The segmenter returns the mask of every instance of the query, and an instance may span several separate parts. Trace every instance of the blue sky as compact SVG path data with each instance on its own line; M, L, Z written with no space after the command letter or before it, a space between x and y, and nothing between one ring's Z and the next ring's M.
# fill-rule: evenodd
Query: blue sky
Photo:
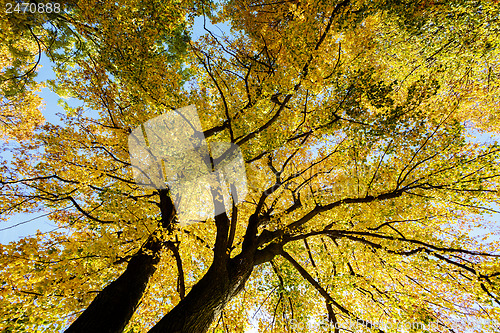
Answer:
M27 214L22 213L12 216L7 223L2 223L0 229L0 243L6 243L17 240L22 237L35 234L37 229L43 232L47 232L56 228L56 226L47 219L46 213ZM40 109L47 122L55 123L59 123L59 117L55 114L64 112L63 108L58 105L59 96L53 92L48 88L43 88L39 95L43 98L45 106ZM37 81L43 81L49 79L55 79L55 75L51 68L51 64L47 57L43 54L41 60L41 65L38 72ZM15 144L13 141L9 144Z

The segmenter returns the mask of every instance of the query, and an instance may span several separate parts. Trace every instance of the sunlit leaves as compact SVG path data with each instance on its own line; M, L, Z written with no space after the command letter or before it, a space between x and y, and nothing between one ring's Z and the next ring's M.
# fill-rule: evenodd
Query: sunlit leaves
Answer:
M455 318L498 319L498 242L483 234L497 204L500 151L497 143L471 139L471 129L498 132L498 96L497 6L492 2L415 3L400 1L343 1L333 4L327 1L289 1L281 2L236 0L221 4L220 11L207 15L220 22L230 21L233 35L222 37L208 33L197 41L189 41L186 30L194 16L209 8L189 2L130 1L123 5L98 1L80 2L70 16L77 35L85 42L80 55L57 69L57 79L50 84L60 94L79 99L81 107L66 106L60 125L46 124L31 139L16 149L11 168L2 170L2 213L50 209L50 218L66 232L41 235L3 246L0 269L11 277L2 282L3 327L15 330L45 326L47 322L64 325L73 320L103 286L115 279L151 235L177 246L184 270L185 292L189 292L211 265L217 230L213 219L181 228L175 222L169 233L161 228L159 193L134 184L127 148L127 135L140 124L179 107L195 103L208 141L224 140L239 144L246 162L248 197L228 214L239 214L234 222L234 241L227 251L232 258L242 252L251 215L258 217L258 251L279 244L294 262L277 252L271 261L255 267L242 292L232 299L212 324L214 331L242 331L254 321L261 331L283 332L292 328L293 321L303 323L330 319L330 308L342 324L356 318L365 320L406 321L452 325ZM127 331L145 332L181 301L178 264L170 249L164 248L157 254L161 259ZM79 47L68 37L67 51ZM33 111L38 101L34 98L27 102Z

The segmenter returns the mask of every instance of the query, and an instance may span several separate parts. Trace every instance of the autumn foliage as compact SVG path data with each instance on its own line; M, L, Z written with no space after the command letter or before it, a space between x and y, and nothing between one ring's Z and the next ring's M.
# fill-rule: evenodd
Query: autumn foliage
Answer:
M338 332L357 321L354 331L401 332L393 323L421 323L413 332L426 332L425 325L437 332L491 332L500 329L500 259L497 218L499 197L500 147L490 136L500 132L500 60L499 53L500 5L496 1L310 0L277 1L230 0L211 3L200 0L130 0L118 2L77 0L63 2L64 11L58 14L1 14L0 79L0 133L17 144L3 146L13 157L0 159L0 224L20 212L46 214L60 229L0 245L0 330L7 332L244 332L254 325L261 332L308 332L319 322L318 332ZM142 187L134 181L127 143L128 135L146 121L188 105L195 105L208 142L232 142L242 150L249 192L242 203L222 202L221 188L211 187L213 205L225 205L228 212L184 227L179 224L169 190ZM80 100L82 107L66 106L60 124L44 123L40 113L42 101L36 91L45 83L57 93ZM35 79L37 56L44 52L52 62L58 79L41 84ZM189 37L195 26L202 16L207 23L202 38ZM229 25L230 33L207 27L209 22Z

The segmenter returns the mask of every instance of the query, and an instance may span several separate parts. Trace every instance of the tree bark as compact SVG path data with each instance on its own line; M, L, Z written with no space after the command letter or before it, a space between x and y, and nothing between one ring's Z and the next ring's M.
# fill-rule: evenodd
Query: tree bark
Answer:
M182 300L147 333L203 333L207 331L212 323L220 314L229 301L241 291L250 276L254 266L254 259L250 260L249 256L240 255L227 261L222 265L218 265L215 261L204 276L193 287L186 297Z
M91 332L108 333L122 333L137 307L151 275L155 272L157 264L159 260L159 256L145 253L141 251L130 260L126 269L122 275L103 289L95 298L88 307L65 332L68 333L87 333ZM148 247L161 246L158 244L152 244Z
M149 236L147 240L140 250L134 255L128 263L126 270L114 281L108 285L98 294L87 308L64 333L91 333L95 332L104 333L122 333L136 309L148 284L149 278L153 275L156 270L156 265L160 259L160 252L165 244L160 239L160 235L161 229ZM175 217L175 209L167 190L159 190L160 201L158 205L161 212L161 225L164 230L170 231L172 223Z

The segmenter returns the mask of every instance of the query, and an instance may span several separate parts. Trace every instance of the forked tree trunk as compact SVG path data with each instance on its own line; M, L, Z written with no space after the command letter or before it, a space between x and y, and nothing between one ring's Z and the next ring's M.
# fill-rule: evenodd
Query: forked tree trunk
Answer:
M225 215L215 219L218 224L218 235L216 245L214 249L214 260L208 271L192 288L188 295L183 299L150 330L149 333L205 333L231 299L241 291L252 272L254 266L270 260L275 255L276 251L261 251L257 250L256 234L257 220L251 218L241 253L235 257L231 259L227 250L227 245L229 221ZM88 307L64 333L122 333L137 307L150 278L156 270L156 265L159 261L159 254L165 243L153 234L144 245L142 249L130 261L124 273L100 292ZM162 211L162 217L166 217L163 227L167 229L174 215L172 201L165 195L162 201L166 205L161 205Z

